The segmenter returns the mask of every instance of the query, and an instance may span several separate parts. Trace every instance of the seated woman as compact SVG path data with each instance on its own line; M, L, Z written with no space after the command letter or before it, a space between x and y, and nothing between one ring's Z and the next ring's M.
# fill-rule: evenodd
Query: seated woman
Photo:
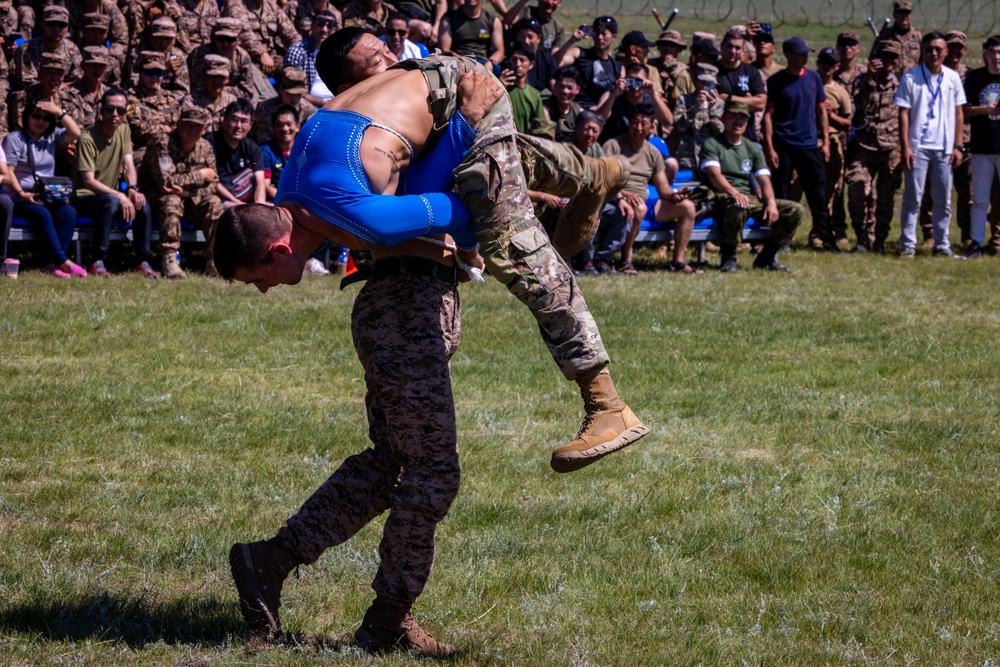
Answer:
M5 180L4 191L15 199L14 214L32 223L38 234L44 238L47 253L51 260L44 272L59 278L86 277L87 271L69 259L66 253L71 243L76 224L76 210L67 203L44 203L36 196L35 187L40 177L54 176L56 145L76 140L81 134L77 123L52 101L39 101L26 106L22 119L22 128L7 135L2 145L9 167L9 178Z

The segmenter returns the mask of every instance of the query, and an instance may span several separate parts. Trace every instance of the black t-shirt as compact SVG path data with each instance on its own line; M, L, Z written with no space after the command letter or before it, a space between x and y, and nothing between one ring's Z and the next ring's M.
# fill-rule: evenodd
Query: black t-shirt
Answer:
M717 76L717 91L721 94L734 95L739 97L760 95L766 92L763 80L758 69L745 63L741 62L736 68L728 70L719 63L719 72ZM743 136L754 141L759 141L753 123L749 123Z
M606 122L597 141L602 144L608 140L615 137L626 134L629 126L629 116L636 105L629 102L625 94L621 94L613 103L610 115ZM652 97L647 93L643 97L642 102L650 106L653 105Z
M528 83L542 94L544 98L548 96L547 89L548 91L550 80L553 78L558 67L551 53L541 49L536 50L534 66L528 73Z
M596 51L592 47L582 50L579 57L574 64L580 75L581 83L581 89L575 101L580 104L584 109L588 109L597 104L604 93L611 90L622 69L621 63L609 57L603 60L597 58Z
M968 71L964 85L966 97L970 106L981 106L995 104L1000 98L1000 74L991 75L986 67ZM971 135L970 146L970 152L977 154L1000 154L1000 114L987 116L985 115L972 117L969 119Z
M234 189L243 190L247 172L264 171L264 163L261 149L257 143L247 138L239 142L235 148L231 148L225 139L222 129L205 136L214 148L220 183L236 196L242 199Z

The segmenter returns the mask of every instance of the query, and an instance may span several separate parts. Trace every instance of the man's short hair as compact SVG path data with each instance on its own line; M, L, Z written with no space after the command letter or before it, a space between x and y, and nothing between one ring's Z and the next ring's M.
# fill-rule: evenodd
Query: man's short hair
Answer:
M395 20L399 20L404 22L408 24L409 20L408 16L398 11L397 11L390 14L386 21L385 25L388 26L389 23Z
M322 81L332 93L336 94L342 85L352 83L353 68L348 66L347 59L350 52L357 44L361 37L370 31L354 26L343 28L334 33L325 40L320 48L315 64L316 70Z
M603 128L605 121L602 115L596 112L589 110L582 110L576 119L576 126L580 126L589 122L594 122L601 128Z
M298 123L298 112L296 108L288 104L282 103L271 113L271 125L273 127L281 115L292 115L295 119L296 123Z
M213 258L217 269L223 278L231 281L238 269L252 270L272 263L274 259L268 256L268 248L288 230L288 223L281 217L278 207L259 204L241 204L226 209L218 220L215 233Z
M524 55L531 63L535 62L536 54L536 49L522 40L515 40L511 45L507 54L508 59L517 54Z
M233 113L244 113L253 118L254 114L254 108L251 102L245 98L238 98L226 107L223 114L224 119L229 117Z
M655 111L652 105L644 102L633 106L628 115L628 119L631 121L636 115L645 115L651 119L655 117Z
M554 79L557 82L563 79L571 79L580 85L580 75L578 70L573 65L561 67L555 72Z
M631 64L627 66L626 71L626 76L632 76L636 74L648 74L648 70L644 64L636 62Z
M737 27L727 30L722 39L721 43L724 45L734 40L745 40L745 32Z
M923 35L921 41L921 45L925 46L929 44L933 41L939 40L947 42L945 35L939 31L932 31Z
M1000 35L995 35L988 38L987 40L983 42L982 48L984 51L994 47L1000 47Z
M101 101L102 107L108 103L108 99L112 97L119 96L125 97L127 101L127 95L123 89L116 87L112 87L107 89L101 97Z

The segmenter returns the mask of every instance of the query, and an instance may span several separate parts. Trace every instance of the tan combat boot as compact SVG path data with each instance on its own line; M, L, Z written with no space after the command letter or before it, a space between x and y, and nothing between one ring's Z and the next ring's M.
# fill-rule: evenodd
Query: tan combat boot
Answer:
M441 658L457 653L456 647L436 640L417 624L410 609L389 603L376 598L366 613L359 628L354 635L359 646L367 652L374 653L392 650L405 650L418 655Z
M617 155L603 158L584 158L591 172L591 185L588 190L571 199L561 212L552 237L552 245L562 256L572 256L577 254L592 241L598 229L601 212L608 200L620 191L627 182L631 172L631 165L623 156Z
M213 258L208 257L206 260L205 274L207 277L217 278L221 276L215 266Z
M241 612L253 636L269 641L277 639L282 631L278 613L283 582L299 562L283 545L277 538L247 544L237 543L232 546L229 555L232 576L238 592Z
M186 273L181 268L177 261L176 255L176 251L170 250L161 253L161 272L164 277L168 279L179 280L183 280L187 278Z
M586 414L581 428L576 438L554 452L550 464L554 471L562 473L575 471L631 444L647 434L649 430L634 414L618 395L609 371L605 368L589 380L578 379L585 406Z

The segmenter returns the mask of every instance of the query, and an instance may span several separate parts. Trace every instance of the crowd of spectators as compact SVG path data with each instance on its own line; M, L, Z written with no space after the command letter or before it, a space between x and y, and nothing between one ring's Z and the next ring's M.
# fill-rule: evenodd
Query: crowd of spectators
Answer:
M377 35L400 61L434 52L475 57L495 72L510 93L517 131L573 144L587 155L623 154L633 173L624 190L605 208L595 245L571 260L579 272L636 274L631 249L644 220L673 224L674 242L655 249L673 271L700 273L684 259L694 222L710 215L727 222L719 268L738 271L739 228L751 218L770 226L781 243L758 246L754 267L785 271L776 255L804 218L803 193L812 222L808 243L816 250L884 253L893 222L895 193L904 186L899 249L904 258L916 255L918 227L933 255L953 255L949 231L953 183L962 258L1000 250L1000 203L991 207L1000 163L1000 36L984 41L982 69L964 65L968 39L960 31L922 33L909 23L913 6L905 0L893 2L893 21L873 39L863 65L861 35L845 30L832 45L810 45L792 33L778 38L767 24L736 25L720 35L664 30L654 41L638 30L621 35L611 15L568 30L557 17L563 0L520 0L508 7L503 0L399 0L77 0L0 0L0 86L9 92L0 98L2 254L12 216L33 226L51 275L66 278L135 269L150 277L185 278L179 259L182 220L203 230L206 274L213 275L213 227L223 208L243 202L269 202L300 127L334 94L316 74L315 60L324 39L343 26L361 26ZM74 231L86 218L94 231L84 267L67 257ZM544 192L531 192L540 220L555 220L565 201ZM114 225L130 225L132 245L117 252L109 242ZM306 267L311 273L327 272L319 254ZM154 223L160 236L155 249L149 244Z

